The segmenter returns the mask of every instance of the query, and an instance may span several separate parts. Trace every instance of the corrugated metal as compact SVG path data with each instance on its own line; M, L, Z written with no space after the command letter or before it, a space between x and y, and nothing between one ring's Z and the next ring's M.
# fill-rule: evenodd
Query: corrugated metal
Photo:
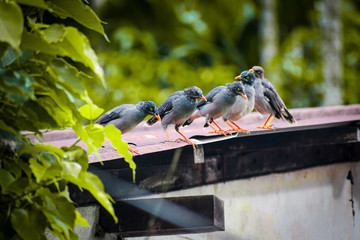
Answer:
M219 141L235 137L248 137L256 135L271 134L281 132L296 131L305 129L320 128L325 127L322 125L360 120L360 105L350 105L348 106L322 107L313 108L293 109L289 110L297 120L296 124L290 125L285 121L274 119L273 124L275 130L265 130L256 128L264 122L267 116L263 116L256 112L250 114L237 122L242 128L250 130L251 134L238 133L234 133L230 136L224 136L216 134L209 134L210 128L204 129L204 118L197 119L188 127L179 130L195 142L203 144L209 141L213 141L215 136ZM168 150L173 150L188 145L183 142L170 142L167 138L161 126L157 123L151 127L144 127L144 123L140 123L135 129L123 135L123 140L133 145L133 148L143 154L148 154ZM44 133L44 138L47 144L58 146L71 146L76 140L76 135L70 130L56 131ZM108 140L99 151L100 155L102 161L112 160L122 158L112 147ZM181 136L175 132L173 126L169 126L168 131L170 136L174 141ZM225 129L229 128L220 118L216 122ZM91 162L99 162L96 156L90 154L89 158ZM77 144L85 148L87 146L82 142Z

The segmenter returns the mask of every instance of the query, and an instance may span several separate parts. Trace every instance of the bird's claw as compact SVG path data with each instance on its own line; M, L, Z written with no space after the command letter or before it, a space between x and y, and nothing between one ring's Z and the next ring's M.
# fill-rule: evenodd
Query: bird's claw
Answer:
M266 129L270 129L275 130L272 125L265 125L263 126L259 126L256 128Z
M194 150L195 148L196 150L196 144L191 141L188 139L182 139L180 138L179 140L187 143L192 145Z
M129 151L132 153L139 155L141 154L136 150L129 147Z
M232 134L230 132L226 131L221 131L217 130L216 131L212 131L208 132L211 133L224 134L222 135L227 136L227 134Z
M241 129L234 129L236 128L227 130L228 131L240 132L248 134L250 134L250 131L249 130Z

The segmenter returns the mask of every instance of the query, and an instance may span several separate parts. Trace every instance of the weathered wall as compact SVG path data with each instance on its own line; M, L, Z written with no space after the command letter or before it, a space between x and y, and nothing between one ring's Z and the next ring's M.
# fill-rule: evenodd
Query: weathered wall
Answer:
M205 239L263 239L286 240L290 239L311 240L328 239L326 240L360 239L360 162L355 163L341 164L312 168L299 171L281 174L275 174L243 180L232 181L220 184L209 185L160 195L166 197L190 195L198 195L213 194L224 201L225 211L225 232L217 232L206 234L190 234L179 236L157 236L145 239ZM353 172L354 186L346 178L350 169ZM352 213L352 205L350 199L354 200L355 217ZM144 239L146 238L130 238L134 240Z
M128 238L133 240L148 239L148 240L157 239L163 240L178 239L272 239L280 240L295 239L317 240L322 239L333 240L344 239L360 239L360 162L355 163L338 164L279 174L275 174L248 179L232 181L219 184L215 184L162 194L155 197L165 197L212 194L223 200L225 208L225 231L205 234L190 234L174 236L156 236L148 238ZM349 170L351 170L354 183L347 179ZM81 239L90 239L86 232L82 232ZM108 235L101 239L117 239L114 235ZM352 209L351 198L354 202ZM356 215L353 216L353 209Z

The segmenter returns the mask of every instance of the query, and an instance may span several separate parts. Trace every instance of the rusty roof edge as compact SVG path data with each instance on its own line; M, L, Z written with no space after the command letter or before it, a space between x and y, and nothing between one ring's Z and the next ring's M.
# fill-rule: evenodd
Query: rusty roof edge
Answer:
M289 110L297 120L306 119L325 117L343 115L360 115L360 104L355 104L353 105L327 106L316 107L308 108L303 108L289 109ZM58 141L56 140L72 139L77 138L77 136L70 127L63 130L54 130L49 132L43 131L43 138L45 142ZM246 124L247 122L260 121L263 119L263 115L262 115L257 112L253 112L243 118L242 121ZM35 140L35 136L29 135L30 140ZM137 131L138 129L137 127L132 131ZM30 132L23 132L28 134ZM138 124L142 126L142 123Z

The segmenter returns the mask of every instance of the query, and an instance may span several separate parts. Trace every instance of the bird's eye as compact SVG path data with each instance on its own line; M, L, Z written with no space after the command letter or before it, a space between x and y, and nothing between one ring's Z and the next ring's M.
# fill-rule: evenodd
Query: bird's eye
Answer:
M260 74L261 72L262 71L258 71L256 72Z
M246 79L249 79L249 76L246 76Z
M152 108L150 108L151 113L153 111L155 110Z
M197 96L199 94L196 92L194 92L193 95Z
M240 91L242 89L238 88L237 87L237 91Z

